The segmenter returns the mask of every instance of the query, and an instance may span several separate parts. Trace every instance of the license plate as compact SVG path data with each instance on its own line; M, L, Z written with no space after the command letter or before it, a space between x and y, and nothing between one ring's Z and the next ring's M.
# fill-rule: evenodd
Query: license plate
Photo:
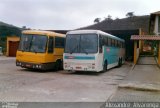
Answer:
M82 69L82 67L76 67L76 69Z
M27 64L26 63L26 67L31 67L31 65Z

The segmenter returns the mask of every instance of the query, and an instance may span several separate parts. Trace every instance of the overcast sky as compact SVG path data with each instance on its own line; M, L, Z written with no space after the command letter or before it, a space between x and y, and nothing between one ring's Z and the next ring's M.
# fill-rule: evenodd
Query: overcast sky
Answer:
M0 21L2 21L19 27L26 26L30 28L39 29L52 29L52 30L56 29L63 30L61 29L68 30L69 30L78 28L93 24L94 19L98 17L103 19L103 18L108 16L109 13L111 15L113 19L117 17L120 18L124 18L127 12L134 12L136 16L137 15L148 15L151 13L156 11L160 11L160 0L0 0Z

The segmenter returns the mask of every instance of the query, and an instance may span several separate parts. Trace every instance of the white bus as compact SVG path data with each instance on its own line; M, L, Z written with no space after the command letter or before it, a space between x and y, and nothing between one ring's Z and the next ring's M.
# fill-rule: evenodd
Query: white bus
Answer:
M66 41L65 50L63 56L63 64L64 70L73 71L94 71L96 72L105 71L116 66L120 66L124 63L125 59L125 55L124 40L110 34L97 30L74 30L76 31L71 31L67 32L66 37Z

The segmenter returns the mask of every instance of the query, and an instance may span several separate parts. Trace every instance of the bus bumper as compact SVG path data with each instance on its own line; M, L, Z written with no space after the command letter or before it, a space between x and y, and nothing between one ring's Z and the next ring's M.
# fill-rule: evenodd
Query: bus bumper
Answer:
M56 63L52 63L48 64L49 63L43 64L30 63L26 62L16 61L16 66L19 66L23 68L33 69L46 70L53 69L55 64Z
M96 68L94 62L93 64L89 63L91 64L86 64L85 66L85 62L83 65L70 65L69 63L65 63L64 65L63 63L64 68L63 66L64 70L73 71L88 71L95 72L99 72Z

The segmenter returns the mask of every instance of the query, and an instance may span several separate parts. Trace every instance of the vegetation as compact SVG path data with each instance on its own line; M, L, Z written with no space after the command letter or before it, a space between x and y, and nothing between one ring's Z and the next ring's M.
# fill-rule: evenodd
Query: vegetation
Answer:
M135 12L128 12L126 15L126 17L131 17L135 16L134 13Z
M15 26L11 25L1 22L0 23L0 47L2 47L3 52L6 52L6 44L7 36L20 36L21 34L21 28L19 28Z
M108 17L101 21L102 22L95 23L92 25L90 25L86 27L78 28L81 29L93 29L104 30L102 31L107 30L133 30L137 29L142 28L144 32L148 34L149 32L149 20L150 16L148 15L144 15L146 16L134 16L131 18L129 17L120 19L118 18L114 19L113 20L111 16Z
M11 26L0 25L0 36L6 37L7 36L14 36L12 35L16 36L20 36L21 34L21 32L20 28L15 27Z
M94 23L99 23L101 19L99 18L95 18Z

